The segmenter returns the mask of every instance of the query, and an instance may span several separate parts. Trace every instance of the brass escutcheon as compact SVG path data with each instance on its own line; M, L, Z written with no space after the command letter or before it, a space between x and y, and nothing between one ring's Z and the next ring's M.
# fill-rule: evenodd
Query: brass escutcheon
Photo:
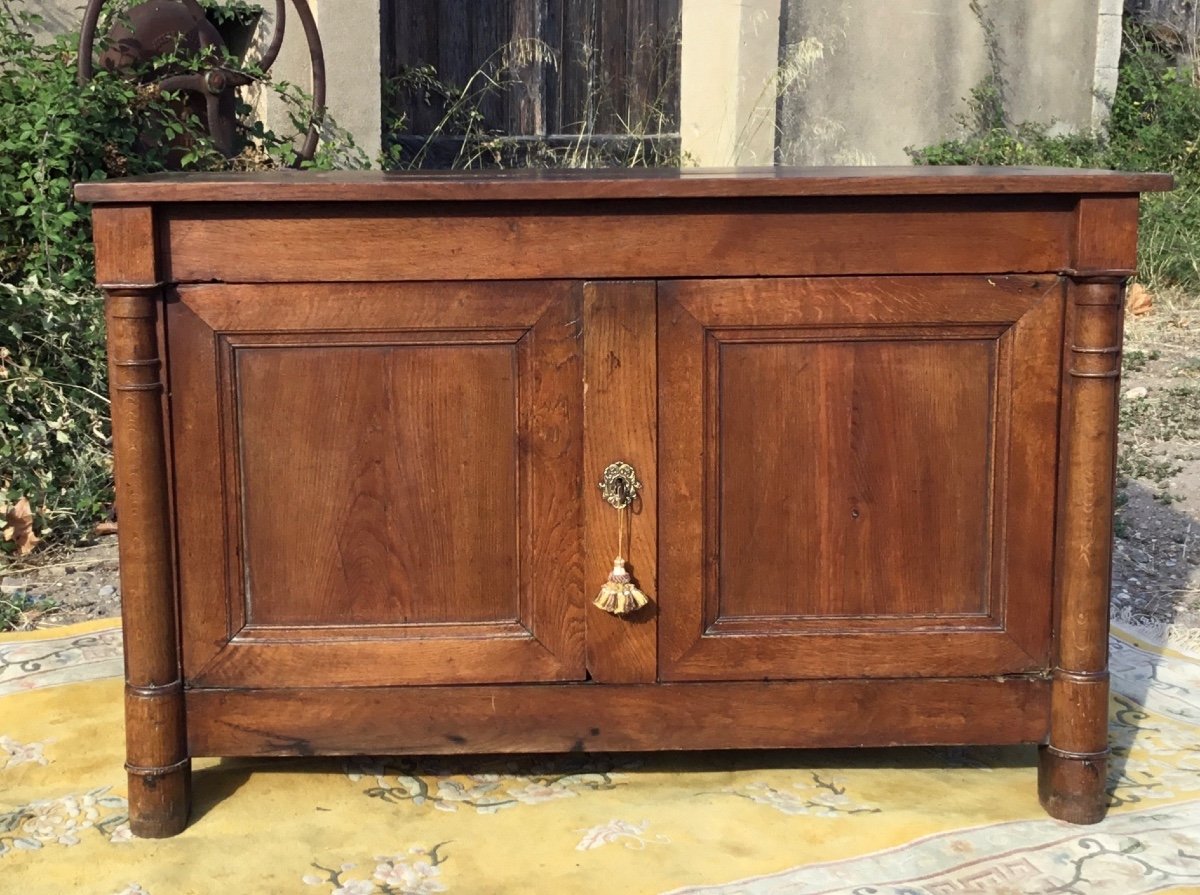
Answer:
M618 461L611 464L604 470L602 479L598 485L606 502L618 510L624 509L637 499L637 493L642 487L634 469L629 463Z

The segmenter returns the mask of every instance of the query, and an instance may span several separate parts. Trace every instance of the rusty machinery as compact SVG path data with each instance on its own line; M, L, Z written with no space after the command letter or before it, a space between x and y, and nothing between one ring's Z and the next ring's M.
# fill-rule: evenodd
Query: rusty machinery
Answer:
M79 49L78 74L81 85L92 78L97 64L110 71L136 71L143 83L155 84L161 91L177 91L185 95L188 105L200 116L217 149L227 157L235 155L236 89L249 84L255 79L228 66L225 42L196 0L150 0L125 9L109 31L98 58L96 52L96 34L105 0L89 0L84 17ZM297 162L313 158L319 137L319 120L324 113L325 93L324 59L316 24L307 0L291 0L306 36L312 69L312 110L307 138L298 153ZM286 8L285 0L275 0L275 27L258 67L265 73L276 60L284 40ZM170 53L191 60L189 67L156 66L156 60Z

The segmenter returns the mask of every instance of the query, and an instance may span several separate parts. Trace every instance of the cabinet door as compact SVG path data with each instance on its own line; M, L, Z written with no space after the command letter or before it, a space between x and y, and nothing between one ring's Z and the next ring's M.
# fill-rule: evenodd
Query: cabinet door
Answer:
M185 673L191 685L256 687L492 682L578 679L584 676L581 537L578 504L582 443L581 374L577 345L580 300L575 283L202 286L181 288L168 305L167 330Z
M685 281L660 284L659 355L660 678L674 680L984 675L1045 669L1051 625L1057 439L1063 293L1057 277L996 277Z

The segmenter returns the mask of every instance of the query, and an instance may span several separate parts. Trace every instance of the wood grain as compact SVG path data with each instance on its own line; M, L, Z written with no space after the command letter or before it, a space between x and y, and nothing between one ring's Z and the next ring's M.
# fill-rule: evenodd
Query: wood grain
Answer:
M578 287L543 283L465 287L452 284L390 287L366 296L361 287L310 287L289 297L299 312L287 313L281 292L232 287L185 288L173 308L172 349L185 358L173 388L182 411L177 435L194 461L180 473L183 578L191 583L182 621L194 646L187 659L191 683L261 685L275 669L302 686L335 679L347 685L376 681L381 672L391 683L572 679L584 676L582 559L578 500L582 451L582 374L577 353ZM220 513L206 499L216 475L224 482Z
M293 174L169 177L80 185L77 196L96 203L97 272L106 288L127 644L127 748L131 825L138 835L169 836L187 821L190 756L883 745L905 743L1039 743L1039 795L1052 816L1085 824L1104 814L1107 606L1123 283L1135 262L1138 191L1169 188L1169 176L1054 170L911 169L433 174ZM633 461L645 483L631 566L658 610L630 623L601 616L588 605L611 560L614 514L593 491L600 469L616 458ZM500 27L492 14L450 24L464 40ZM579 11L553 0L545 26L568 34ZM646 17L632 7L604 25L606 42Z
M164 355L160 337L160 302L152 212L150 208L110 208L98 213L94 222L95 244L105 259L96 266L104 288L117 512L121 521L120 556L123 631L129 648L125 660L126 767L128 780L131 830L146 839L173 836L185 826L189 810L189 775L177 632L170 480L164 406Z
M223 454L216 334L177 294L170 294L165 304L171 374L171 433L174 451L175 523L180 534L178 545L179 614L182 639L188 645L181 658L184 680L191 680L217 653L244 623L244 608L234 625L232 595L238 591L241 574L240 538L236 537L236 510L224 488L227 459Z
M119 205L114 207L98 208L93 211L93 236L96 258L96 278L101 287L131 285L151 287L158 284L160 275L155 240L155 209L148 205Z
M79 183L74 190L79 201L93 203L286 203L316 201L355 203L451 201L462 202L628 199L902 196L1029 196L1129 194L1172 189L1173 177L1167 174L1034 167L878 166L856 168L779 166L742 168L578 169L381 172L376 171L302 172L289 171L150 176Z
M365 283L321 284L319 301L303 300L307 292L290 285L194 285L178 288L178 295L212 330L227 333L251 333L262 336L278 333L404 332L411 338L423 332L472 332L478 335L492 331L527 330L535 325L551 302L560 298L564 283L479 282L464 286L411 283L366 284Z
M903 212L884 199L744 199L735 204L714 200L472 203L468 205L433 203L409 206L280 204L262 216L252 204L172 205L164 214L163 232L169 245L164 276L175 282L232 281L236 282L547 279L642 279L692 276L700 268L713 277L877 274L1036 272L1059 269L1069 252L1073 222L1072 205L1059 197L976 197L921 197ZM338 232L337 251L330 251L330 232Z
M303 687L422 686L437 684L524 683L579 680L584 677L582 655L559 657L526 630L517 634L501 635L491 625L441 631L429 628L402 629L398 636L388 627L347 626L320 633L301 628L296 636L292 629L250 628L238 633L188 684L200 688L243 687L248 688Z
M717 408L706 475L715 484L716 524L710 526L710 553L718 556L719 579L709 593L708 626L729 619L793 618L920 617L987 615L993 586L989 580L993 407L1001 348L999 333L971 338L945 332L942 339L914 340L902 330L873 327L844 342L820 329L803 341L765 334L734 339L720 332L709 345L716 370L708 385ZM781 413L763 414L760 395L771 395ZM996 435L1007 437L1008 420L1000 419Z
M656 291L653 283L586 283L584 288L584 339L585 489L582 499L585 531L587 586L597 591L610 574L617 546L620 514L603 500L597 484L608 464L619 460L632 464L644 484L657 482L656 327ZM615 683L653 682L657 677L657 503L656 488L647 485L639 495L630 518L630 542L625 555L629 570L652 603L634 615L617 618L589 605L587 616L588 673L595 681Z
M1049 651L1052 562L1053 475L1045 466L1011 463L1053 448L1056 439L1062 291L1054 278L991 277L764 281L677 281L660 285L660 339L672 349L660 355L660 529L660 678L681 680L1003 673L1045 669ZM953 307L980 323L944 322Z
M1048 683L1035 677L998 680L858 680L688 685L573 684L532 687L453 687L243 691L194 689L187 694L190 746L195 755L411 754L754 748L814 748L931 744L1007 744L1040 742L1047 728Z
M519 619L521 583L519 565L523 520L518 510L517 341L479 344L466 334L431 345L407 342L398 334L390 344L323 345L305 337L301 344L235 349L238 434L234 451L241 474L248 624L286 626L472 623Z

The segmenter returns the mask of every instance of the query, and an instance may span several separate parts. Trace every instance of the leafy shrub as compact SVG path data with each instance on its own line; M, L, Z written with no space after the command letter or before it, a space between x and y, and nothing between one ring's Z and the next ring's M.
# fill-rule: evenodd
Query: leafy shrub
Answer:
M65 534L77 531L104 514L111 500L111 463L109 447L102 300L95 292L66 291L31 276L19 285L0 283L0 393L0 473L4 487L0 503L14 503L21 495L30 495L39 511L41 535L47 537L51 523Z
M0 454L0 505L11 505L25 495L37 510L39 531L71 538L105 513L112 502L102 302L95 288L89 210L75 206L72 191L74 182L163 171L170 163L190 169L273 167L293 161L292 135L279 136L255 121L245 130L243 154L229 161L216 152L198 120L174 97L102 70L85 87L76 85L76 33L42 41L32 36L37 18L14 12L0 3L0 232ZM364 162L362 156L344 134L331 126L314 166ZM269 85L283 96L299 128L306 129L309 98L290 84ZM234 18L244 12L237 2L223 5ZM173 65L187 66L187 60L169 60Z
M240 25L254 25L262 14L262 6L242 0L224 0L220 2L216 0L200 0L200 5L209 21L219 28L224 25L232 23Z
M1140 278L1154 285L1175 284L1193 289L1200 288L1200 88L1188 73L1179 71L1172 53L1141 26L1126 25L1117 89L1106 133L1055 134L1049 127L1028 122L1014 127L1005 120L1002 104L992 101L999 93L992 77L974 90L968 101L968 115L960 122L967 135L925 148L907 150L917 164L1023 165L1103 168L1134 171L1167 171L1175 174L1177 185L1173 193L1147 195L1142 198L1139 260Z

